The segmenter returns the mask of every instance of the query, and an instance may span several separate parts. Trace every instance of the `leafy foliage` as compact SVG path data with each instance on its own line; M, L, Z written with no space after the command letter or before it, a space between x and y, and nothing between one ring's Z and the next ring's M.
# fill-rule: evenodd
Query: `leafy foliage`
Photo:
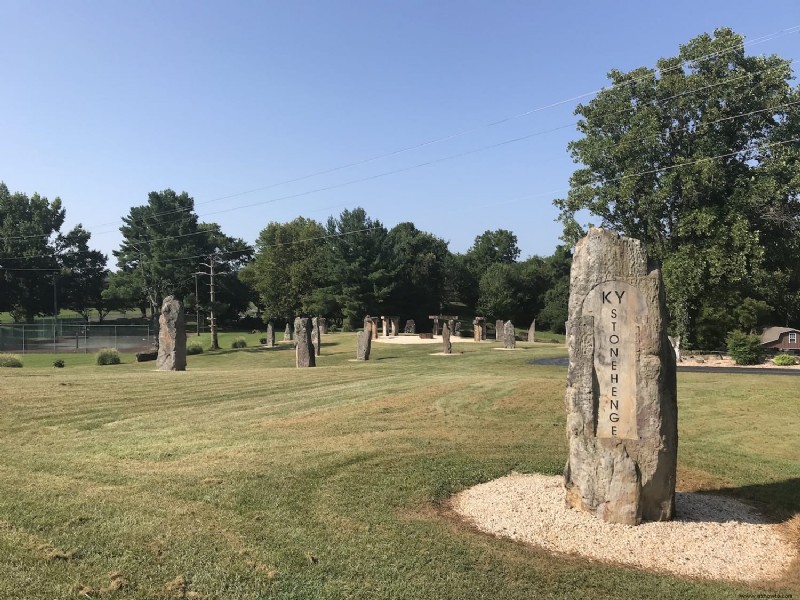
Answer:
M747 365L760 364L764 358L764 352L759 336L735 330L728 334L726 341L728 352L738 365Z
M608 73L613 85L576 109L583 138L568 145L574 160L585 165L573 173L568 198L556 200L567 240L573 242L585 231L576 214L584 209L601 218L602 225L643 241L651 257L662 264L669 306L677 333L697 341L697 321L704 306L720 311L726 299L738 294L766 302L785 318L797 313L799 204L797 197L800 179L791 174L798 164L798 144L787 143L800 132L798 92L787 83L791 76L790 62L775 56L745 57L742 38L729 29L718 29L713 36L703 34L681 47L677 56L659 60L657 69L640 68L626 73L616 70ZM776 276L784 286L777 292Z
M117 349L111 348L103 348L96 353L96 365L114 365L121 364L121 358Z
M203 345L199 342L195 340L191 340L187 345L187 350L186 348L187 355L195 355L202 354L204 351Z
M21 368L23 365L19 355L1 353L0 356L0 367Z
M778 366L793 366L798 364L798 359L791 355L785 353L781 353L773 358L773 363Z

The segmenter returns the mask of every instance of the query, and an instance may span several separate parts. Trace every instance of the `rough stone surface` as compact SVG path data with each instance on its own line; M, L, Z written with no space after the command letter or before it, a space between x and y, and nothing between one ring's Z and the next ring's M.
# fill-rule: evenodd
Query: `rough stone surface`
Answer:
M530 342L534 342L535 340L535 326L536 322L534 318L529 328L528 335L528 341Z
M473 338L475 342L485 341L486 337L486 332L485 317L476 317L473 321Z
M496 320L495 327L495 337L496 341L503 341L504 333L504 321L501 319Z
M370 329L365 329L365 330L357 333L357 360L362 360L364 361L369 360L371 347L371 341L372 337Z
M379 336L378 317L370 317L371 322L371 326L372 336L373 340L377 340Z
M389 317L383 316L381 317L382 323L382 336L385 337L389 337L389 333L390 321Z
M503 336L504 348L509 349L515 349L516 345L516 339L514 327L510 320L504 323L503 330Z
M461 336L461 322L459 321L454 321L452 327L452 332L454 336L459 337Z
M320 331L319 320L316 316L311 319L311 338L315 356L321 356L320 339Z
M682 362L682 359L680 346L681 340L681 336L667 336L673 348L674 354L675 352L676 362Z
M328 323L326 318L322 317L320 317L318 323L319 321L319 326L320 332L323 336L328 334Z
M274 325L272 321L267 324L266 337L266 346L270 348L275 347L275 338Z
M294 334L293 329L291 323L287 322L284 334L284 341L292 341L294 337Z
M143 352L139 352L135 354L136 362L142 362L153 361L157 360L158 356L158 351L145 351Z
M391 320L391 335L394 336L398 336L399 334L399 317L392 317Z
M296 365L298 368L309 367L315 367L315 356L314 347L312 341L312 324L310 318L306 318L296 317L294 325L294 330L296 342Z
M452 354L452 345L451 340L450 327L449 322L444 322L442 325L443 354Z
M650 268L641 242L593 227L576 246L571 271L568 330L569 366L565 399L569 455L564 474L567 505L591 513L608 522L635 525L643 521L669 520L674 516L677 449L677 415L675 358L666 333L666 309L660 271Z
M416 327L414 319L410 319L406 321L404 328L404 333L409 334L415 334L416 332Z
M186 367L186 334L183 307L182 303L172 296L168 296L164 299L159 320L159 346L157 362L157 369L168 371L184 371Z

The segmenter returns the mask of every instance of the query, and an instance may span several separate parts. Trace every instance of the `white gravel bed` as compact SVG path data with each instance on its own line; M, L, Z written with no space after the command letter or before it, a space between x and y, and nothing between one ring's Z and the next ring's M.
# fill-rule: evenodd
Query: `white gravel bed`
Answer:
M681 575L746 582L750 583L781 578L797 555L797 549L781 536L778 525L768 524L751 507L732 499L700 493L676 493L676 519L670 522L645 523L638 526L611 524L580 511L567 508L564 499L563 478L559 476L513 474L469 489L453 497L453 508L480 530L537 546L555 552L580 555L592 559Z

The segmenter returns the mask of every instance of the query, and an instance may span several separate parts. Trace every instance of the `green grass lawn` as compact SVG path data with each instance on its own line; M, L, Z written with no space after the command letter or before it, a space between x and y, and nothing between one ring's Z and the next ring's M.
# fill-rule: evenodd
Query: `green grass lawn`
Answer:
M559 474L565 462L564 368L529 365L532 358L565 354L561 345L518 343L519 352L495 352L496 343L454 345L459 356L431 356L439 347L374 344L370 362L355 363L355 334L325 335L318 368L297 370L290 345L268 350L255 347L258 335L247 334L249 348L190 356L186 373L156 372L153 363L136 363L126 354L121 365L95 367L92 355L25 355L23 369L0 369L0 598L354 598L505 599L552 598L734 598L763 591L800 594L797 578L764 588L679 578L555 555L474 531L451 515L447 501L452 493L513 471ZM774 517L785 520L800 512L800 466L797 377L684 374L679 376L680 418L679 488L715 490L753 502ZM58 356L67 362L62 370L51 367Z

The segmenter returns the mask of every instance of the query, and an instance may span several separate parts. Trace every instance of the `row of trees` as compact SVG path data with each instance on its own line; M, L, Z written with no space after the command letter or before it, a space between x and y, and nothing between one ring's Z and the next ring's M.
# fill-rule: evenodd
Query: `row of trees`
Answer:
M266 318L288 319L297 314L317 314L330 316L347 328L359 327L366 314L386 314L412 318L425 328L430 314L455 313L467 319L478 313L491 318L509 318L526 323L538 315L543 327L563 331L568 291L568 280L571 258L567 249L559 248L553 256L516 262L520 253L515 235L507 230L488 231L477 237L472 247L464 254L451 253L445 241L406 222L389 229L367 215L364 209L344 210L338 218L330 217L325 225L302 217L287 223L270 223L259 235L254 260L241 271L241 278L257 292L258 300Z
M254 249L242 240L225 235L217 224L199 222L191 196L169 190L149 194L147 204L133 207L123 219L121 247L113 252L118 269L110 273L105 255L88 247L90 236L80 225L62 235L65 212L58 198L51 202L37 195L11 194L3 184L0 188L0 233L4 245L0 257L0 310L9 310L16 321L31 321L36 315L51 314L58 308L69 308L88 318L92 308L103 318L110 310L139 308L143 316L156 313L166 295L182 297L189 310L209 312L208 276L213 265L216 296L213 308L218 316L234 318L253 306L266 319L288 320L299 314L324 315L348 329L359 326L365 314L394 314L415 319L424 329L431 313L456 313L468 319L475 314L526 322L539 315L541 327L562 330L565 321L570 254L560 247L552 257L534 257L520 263L516 236L507 230L488 231L477 237L473 246L464 254L450 253L447 242L406 222L388 229L361 209L347 210L324 224L302 217L287 223L270 222L260 234Z

